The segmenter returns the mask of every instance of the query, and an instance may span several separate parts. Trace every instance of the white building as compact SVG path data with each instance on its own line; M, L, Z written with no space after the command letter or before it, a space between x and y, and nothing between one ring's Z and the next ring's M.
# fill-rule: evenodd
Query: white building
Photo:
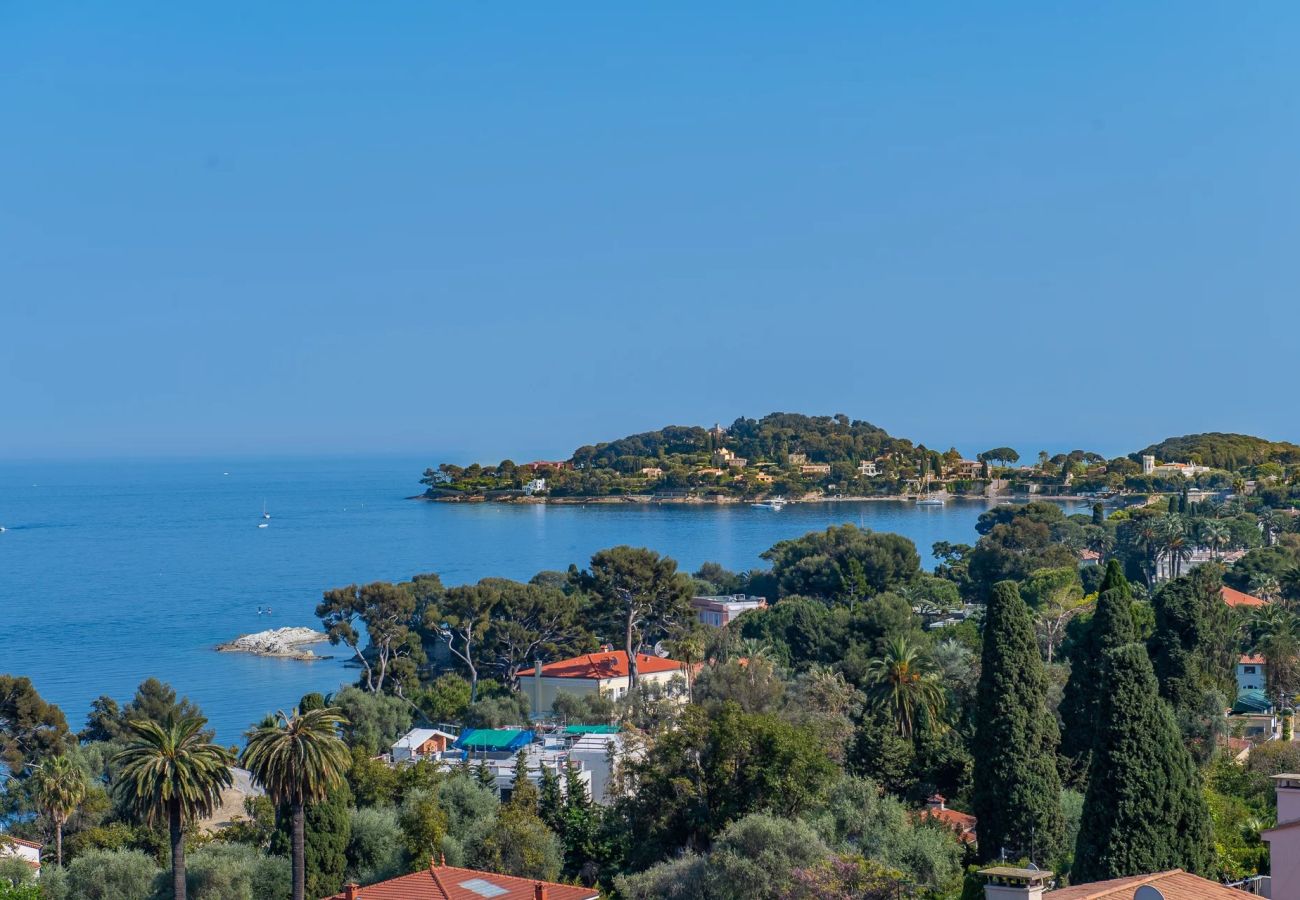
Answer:
M880 470L876 462L863 460L859 464L857 471L860 476L869 477L876 477L880 474Z
M630 674L627 654L623 651L605 651L545 664L538 673L536 666L519 672L520 689L528 693L532 701L532 713L536 718L550 714L556 695L561 692L577 695L597 693L618 701L629 690ZM685 685L686 665L680 661L637 654L638 679L645 684L659 684L668 688L676 678L682 680L681 700L686 701Z
M27 862L39 877L41 867L41 856L42 844L18 838L4 833L0 833L0 858L16 858Z
M1142 455L1142 469L1144 475L1163 474L1179 474L1189 479L1201 474L1212 472L1211 467L1187 463L1164 463L1157 466L1154 455Z
M533 494L544 493L547 489L547 479L543 477L531 479L525 484L523 489L526 495L532 496Z
M447 750L450 745L455 742L456 736L435 728L414 728L391 746L391 758L394 763L418 760L424 758L436 758Z
M1236 675L1238 691L1254 689L1262 691L1266 690L1266 660L1260 656L1241 656L1236 668Z

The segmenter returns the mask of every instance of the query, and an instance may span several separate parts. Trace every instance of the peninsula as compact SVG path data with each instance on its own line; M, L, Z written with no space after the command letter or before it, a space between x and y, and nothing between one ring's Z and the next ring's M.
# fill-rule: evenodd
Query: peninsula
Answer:
M1082 449L1053 455L1043 452L1024 464L1014 448L994 447L965 458L956 448L941 450L892 435L876 425L844 415L816 416L777 412L758 419L738 418L729 427L673 426L576 449L568 459L517 463L508 459L494 465L444 463L424 471L422 499L446 502L593 503L646 502L746 502L781 497L794 501L845 499L897 499L930 495L985 497L1048 497L1170 493L1191 489L1219 491L1300 461L1300 445L1238 434L1210 433L1175 437L1115 459Z

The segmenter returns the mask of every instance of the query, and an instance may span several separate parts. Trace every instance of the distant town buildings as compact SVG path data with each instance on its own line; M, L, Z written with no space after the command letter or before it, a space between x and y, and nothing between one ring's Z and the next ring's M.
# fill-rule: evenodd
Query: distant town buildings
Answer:
M1188 463L1168 463L1157 465L1153 455L1142 455L1142 468L1143 474L1148 476L1158 474L1180 474L1186 478L1190 479L1200 474L1204 474L1212 471L1210 467Z

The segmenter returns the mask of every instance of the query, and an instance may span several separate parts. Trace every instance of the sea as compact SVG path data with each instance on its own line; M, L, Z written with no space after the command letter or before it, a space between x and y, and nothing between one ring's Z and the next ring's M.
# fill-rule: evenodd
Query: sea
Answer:
M441 504L408 499L419 492L418 475L436 459L384 458L9 462L0 466L0 673L29 676L42 697L61 706L74 730L81 728L92 699L105 694L125 703L142 680L156 676L201 706L223 743L240 743L244 732L267 713L293 706L304 693L333 691L357 678L346 647L317 646L315 652L332 658L309 662L215 652L215 645L245 633L283 626L320 626L313 613L324 589L436 571L449 586L495 575L524 580L541 570L582 566L598 549L621 544L649 547L673 557L689 572L708 560L739 570L763 565L759 554L780 540L845 522L911 537L928 564L930 545L939 540L972 542L984 501L958 499L931 509L892 501L797 503L775 512L742 505L555 505Z

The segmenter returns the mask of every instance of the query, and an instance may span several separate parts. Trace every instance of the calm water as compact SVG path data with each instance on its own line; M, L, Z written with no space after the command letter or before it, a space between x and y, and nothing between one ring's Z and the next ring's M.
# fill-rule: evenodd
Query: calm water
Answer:
M894 503L796 505L777 513L742 507L613 506L567 507L432 504L407 500L427 460L375 459L0 464L0 617L0 672L29 675L45 698L61 705L74 728L80 727L91 700L104 693L124 701L146 676L162 678L199 703L227 743L266 712L291 705L306 691L332 689L356 676L338 659L309 663L213 652L213 645L242 633L287 625L318 625L312 612L323 588L435 571L450 585L493 575L524 579L541 570L581 563L600 548L622 543L648 546L671 555L691 570L709 559L740 570L762 564L757 555L778 540L846 521L914 539L925 558L934 540L971 541L983 502L957 502L935 510ZM264 501L272 517L269 528L257 529ZM257 615L258 606L271 606L272 615Z

